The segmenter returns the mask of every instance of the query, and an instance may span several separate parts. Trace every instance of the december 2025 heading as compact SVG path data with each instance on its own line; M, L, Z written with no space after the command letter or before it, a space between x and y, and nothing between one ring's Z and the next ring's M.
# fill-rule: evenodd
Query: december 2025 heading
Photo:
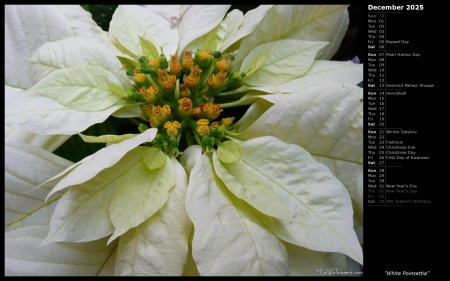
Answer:
M424 5L420 4L408 4L404 5L368 5L368 10L371 11L395 11L414 10L422 10L424 9Z

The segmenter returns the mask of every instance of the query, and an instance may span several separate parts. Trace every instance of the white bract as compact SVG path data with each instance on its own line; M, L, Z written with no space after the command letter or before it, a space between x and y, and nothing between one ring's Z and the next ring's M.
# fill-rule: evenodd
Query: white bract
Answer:
M349 260L363 265L362 237L358 237L353 226L362 226L362 175L363 127L362 89L356 86L362 79L363 66L347 62L329 61L339 47L349 23L347 5L263 5L244 14L238 10L229 11L230 5L200 5L140 6L127 5L116 8L107 33L84 28L95 25L78 6L60 8L74 21L79 36L64 36L64 27L56 26L52 30L62 36L35 49L26 59L29 63L27 77L18 76L28 85L6 110L6 125L43 135L79 134L85 142L109 144L97 152L72 165L55 156L38 156L43 168L29 167L37 177L19 192L37 197L38 203L20 204L20 200L12 200L8 207L5 262L7 275L171 275L236 276L315 275L315 268L345 271ZM138 120L140 134L91 136L81 133L93 124L101 123L111 116ZM30 148L10 144L6 155L18 166L22 154L37 153ZM26 223L25 215L14 215L12 211L36 217L42 205L49 210L52 219ZM226 114L228 107L251 105L239 122ZM7 31L14 35L18 22L10 19ZM6 190L13 189L19 180L10 179ZM35 32L37 26L25 26L28 34ZM42 21L50 21L54 16L42 14ZM17 166L13 174L21 178ZM19 62L10 62L13 69ZM38 7L28 7L30 13Z

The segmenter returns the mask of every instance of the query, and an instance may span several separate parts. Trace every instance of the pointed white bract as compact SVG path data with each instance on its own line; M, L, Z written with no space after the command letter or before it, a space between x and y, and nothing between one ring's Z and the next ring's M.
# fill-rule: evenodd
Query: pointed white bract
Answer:
M363 89L354 85L347 84L310 89L288 94L265 95L258 97L274 104L265 112L257 107L267 108L267 103L255 101L247 113L251 117L251 111L257 111L261 114L257 120L245 116L236 124L238 138L249 139L261 136L271 135L289 143L297 144L305 148L312 154L322 155L332 158L342 159L361 164L363 159L363 136L362 132L363 120L363 105L360 101L363 95ZM270 132L265 128L271 128Z
M38 147L28 144L16 142L5 142L5 228L8 230L22 226L29 225L38 222L43 224L48 223L50 218L53 207L50 206L52 202L45 202L45 198L49 192L50 188L30 192L31 189L72 164L70 161L66 160ZM59 193L59 196L55 196L55 200L61 196Z
M176 159L172 157L171 161L177 173L176 175L177 181L175 186L170 190L168 199L163 208L136 228L131 229L120 237L115 271L116 275L129 276L181 276L186 261L188 250L188 238L192 224L183 207L187 188L187 178L183 169Z
M330 49L330 51L322 51L327 55L317 59L330 59L336 50L346 32L348 24L347 5L274 5L265 15L253 32L242 40L239 50L239 56L236 60L234 69L238 69L246 56L258 45L282 39L291 39L300 40L333 42L325 48Z
M46 198L49 198L54 193L70 186L83 183L92 178L104 169L109 168L120 160L126 153L144 142L149 142L153 140L156 134L157 129L149 129L134 138L103 148L94 154L89 156L69 167L64 171L42 184L44 186L49 182L53 182L54 180L58 180L62 178Z
M288 275L287 253L280 241L267 229L244 203L229 192L220 179L215 174L211 156L203 155L192 171L186 198L186 208L189 216L193 222L195 231L192 244L194 260L201 275L206 276L216 275L221 276L263 276Z
M128 171L130 178L125 182L120 185L114 190L109 207L110 218L115 228L114 232L108 241L109 243L130 229L139 225L152 216L163 207L169 196L169 191L176 185L176 172L171 161L165 156L167 158L164 164L161 168L150 170L143 160L137 163L133 168Z
M38 247L48 231L48 227L44 225L35 225L21 228L5 233L5 276L95 276L103 267L117 246L116 243L106 246L106 240L104 239L87 243L55 243L42 247Z

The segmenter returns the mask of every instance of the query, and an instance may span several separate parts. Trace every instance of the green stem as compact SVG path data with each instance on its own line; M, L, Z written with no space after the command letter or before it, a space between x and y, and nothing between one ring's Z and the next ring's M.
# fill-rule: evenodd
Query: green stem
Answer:
M220 108L228 108L233 107L246 105L247 104L245 100L243 102L241 99L239 100L227 103L220 104Z
M130 118L129 120L134 124L138 126L142 123L143 122L141 122L137 120L135 119L137 118Z
M186 129L185 136L188 147L193 145L193 137L191 131L187 130Z
M205 77L204 75L204 80L202 81L201 86L199 89L200 90L205 86L208 80L208 78L214 70L215 64L217 60L218 59L212 58L211 63L211 65L209 69L207 70L209 71L207 75Z
M147 74L146 75L147 79L151 82L151 85L155 86L158 90L159 93L163 95L165 93L159 85L158 83L153 80L151 75Z
M178 78L176 81L176 86L174 96L175 96L175 100L178 101L180 97L180 92L179 85L180 81Z
M218 96L222 97L224 96L228 96L236 94L241 93L248 91L252 89L252 87L247 87L249 86L242 85L242 86L236 89L226 92L222 92L217 95Z
M233 137L229 135L225 136L225 138L226 138L236 142L241 143L245 141L240 139L239 139L235 137Z
M194 132L193 134L198 144L203 147L202 144L202 143L198 135Z

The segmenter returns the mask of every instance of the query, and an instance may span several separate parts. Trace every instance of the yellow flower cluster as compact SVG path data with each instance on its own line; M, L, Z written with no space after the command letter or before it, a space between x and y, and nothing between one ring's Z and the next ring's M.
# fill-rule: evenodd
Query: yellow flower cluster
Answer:
M127 70L128 74L133 82L134 88L128 95L130 100L143 102L141 109L151 128L158 128L158 136L154 142L160 146L164 152L178 151L178 147L173 147L180 145L181 136L185 136L184 147L194 144L193 140L207 149L219 144L228 132L228 127L232 125L234 117L229 117L217 120L222 112L220 104L214 103L215 96L222 91L230 87L236 87L235 78L232 82L228 77L235 77L236 73L231 72L234 58L233 54L223 54L217 51L205 50L197 50L195 53L187 49L180 58L178 55L171 55L169 63L163 53L156 59L149 59L144 56L140 57L136 68ZM207 142L203 141L203 136L212 136L213 142Z

